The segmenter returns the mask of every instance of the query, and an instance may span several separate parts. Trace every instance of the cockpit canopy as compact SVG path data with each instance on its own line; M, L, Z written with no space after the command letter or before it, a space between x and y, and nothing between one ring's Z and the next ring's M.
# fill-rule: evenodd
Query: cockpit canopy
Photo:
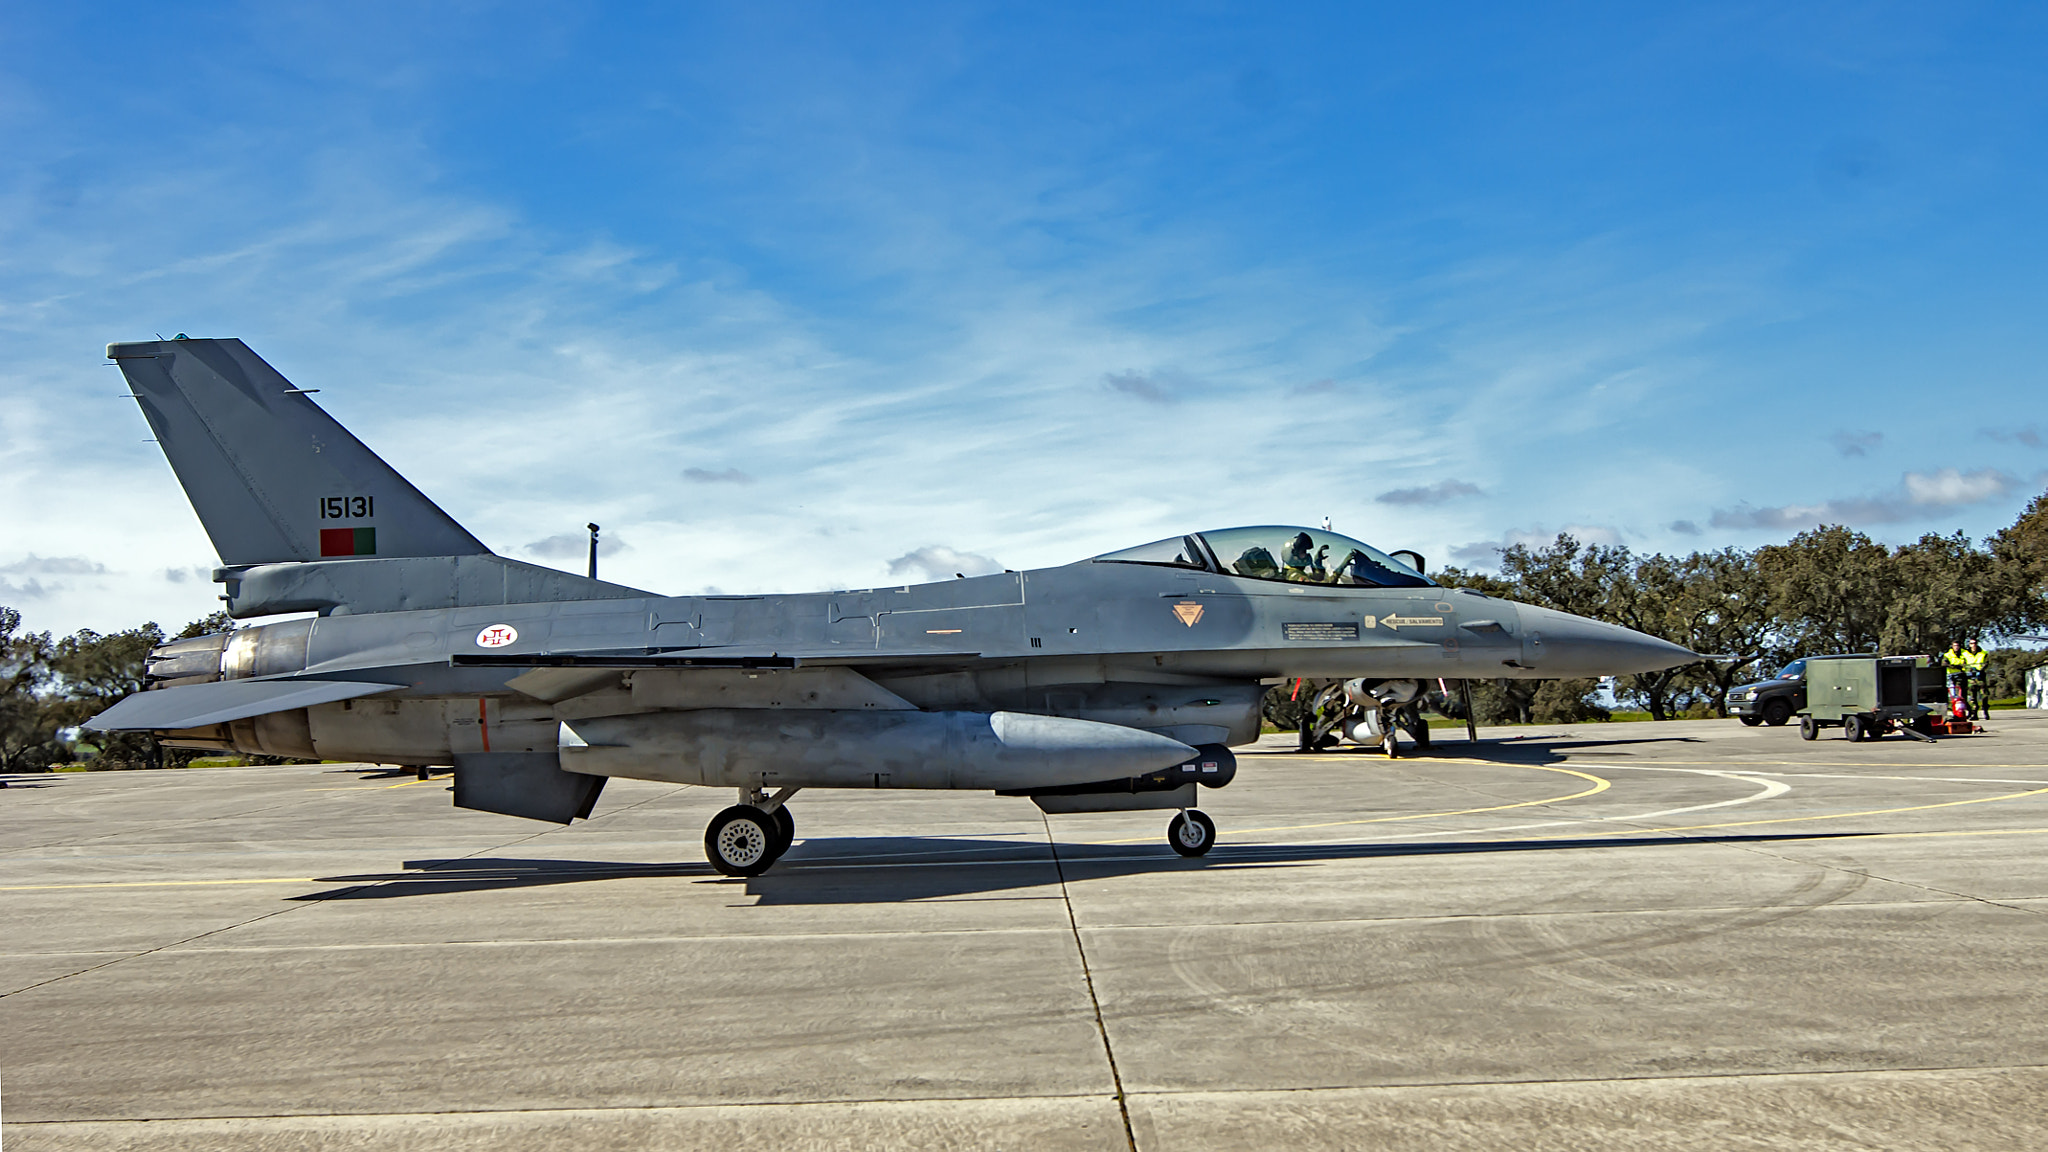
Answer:
M1433 587L1426 577L1385 553L1359 541L1330 531L1284 526L1257 526L1218 530L1170 538L1092 558L1096 562L1144 564L1178 567L1281 582L1374 587Z

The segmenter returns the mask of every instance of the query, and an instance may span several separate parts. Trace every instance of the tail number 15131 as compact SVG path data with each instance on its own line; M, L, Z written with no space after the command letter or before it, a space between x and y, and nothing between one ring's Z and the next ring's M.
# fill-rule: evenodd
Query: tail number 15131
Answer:
M322 499L320 503L320 516L321 520L370 518L374 515L374 498L369 496L331 496Z

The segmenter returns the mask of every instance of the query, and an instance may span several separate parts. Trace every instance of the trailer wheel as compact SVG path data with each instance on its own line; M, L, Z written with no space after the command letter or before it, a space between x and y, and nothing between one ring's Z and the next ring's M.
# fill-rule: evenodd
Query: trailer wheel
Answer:
M1846 739L1851 742L1861 742L1867 738L1865 723L1862 717L1858 715L1852 714L1844 717L1843 722Z
M1807 741L1817 740L1819 729L1818 723L1810 716L1802 716L1800 719L1799 730L1800 739Z

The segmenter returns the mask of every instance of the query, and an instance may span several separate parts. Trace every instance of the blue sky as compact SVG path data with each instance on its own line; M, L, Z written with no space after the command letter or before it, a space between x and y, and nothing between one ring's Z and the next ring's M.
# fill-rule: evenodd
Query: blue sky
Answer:
M2048 9L2026 5L1049 5L467 5L15 6L0 27L0 325L11 351L0 384L0 595L39 629L183 623L212 607L211 549L100 347L153 334L239 335L499 552L577 569L585 520L606 525L606 576L664 592L796 591L1055 564L1195 527L1322 520L1381 546L1484 567L1498 544L1567 530L1653 552L1768 543L1826 519L1896 542L1934 531L1994 532L2048 485L2048 403L2043 400Z

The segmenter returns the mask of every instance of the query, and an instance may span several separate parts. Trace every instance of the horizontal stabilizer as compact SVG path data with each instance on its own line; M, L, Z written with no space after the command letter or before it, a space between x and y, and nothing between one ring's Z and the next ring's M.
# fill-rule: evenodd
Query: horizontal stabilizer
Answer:
M394 690L401 685L375 683L299 679L291 680L236 680L178 686L135 693L84 723L83 727L105 731L187 729L229 722L258 715L350 699Z

